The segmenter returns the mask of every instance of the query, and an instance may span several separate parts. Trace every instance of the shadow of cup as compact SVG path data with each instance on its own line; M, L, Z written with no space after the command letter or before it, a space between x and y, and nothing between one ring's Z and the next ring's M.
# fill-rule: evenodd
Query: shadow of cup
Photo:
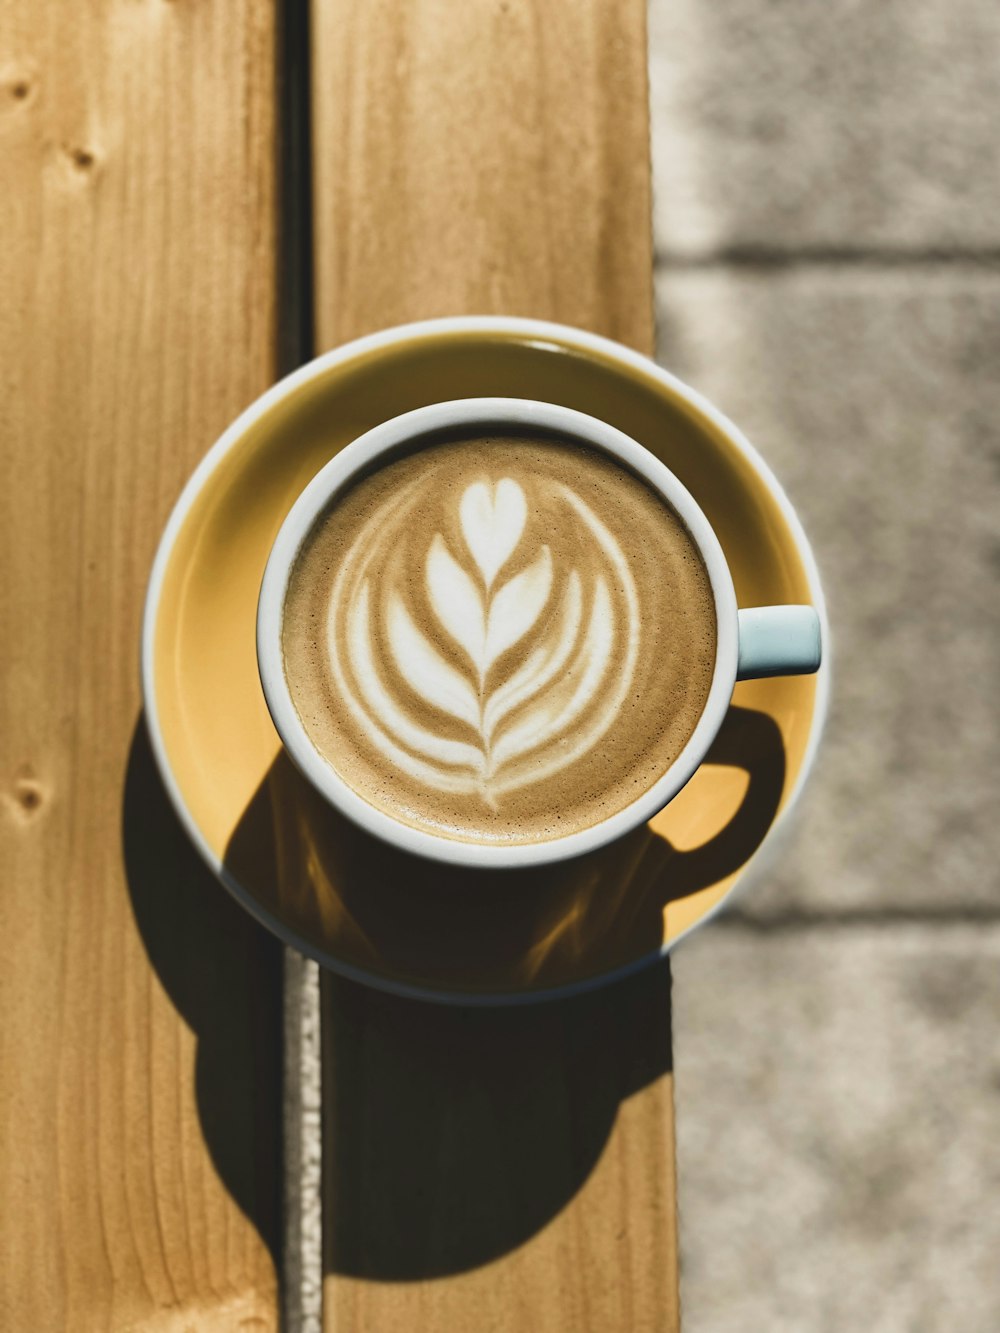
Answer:
M336 970L392 988L456 997L522 1000L654 961L663 946L665 905L716 883L746 863L765 837L778 809L785 778L784 751L779 728L767 714L732 706L705 762L744 769L749 779L740 807L723 828L701 845L681 851L646 824L599 850L565 863L515 871L472 870L423 860L380 841L333 810L280 752L247 808L226 849L225 866L286 928L329 957Z
M722 829L702 845L682 851L646 826L582 859L529 871L478 872L426 862L380 842L330 809L281 753L235 829L225 856L227 869L293 932L356 974L441 993L529 1000L557 987L629 968L635 973L605 988L551 1002L499 1008L430 1004L388 995L333 975L324 980L325 1256L328 1271L400 1281L461 1271L513 1249L551 1219L581 1187L601 1155L622 1100L671 1069L669 966L661 956L665 905L714 884L746 863L766 835L781 802L786 761L779 727L768 714L733 706L705 762L745 769L749 781L740 807ZM637 960L656 964L636 973Z

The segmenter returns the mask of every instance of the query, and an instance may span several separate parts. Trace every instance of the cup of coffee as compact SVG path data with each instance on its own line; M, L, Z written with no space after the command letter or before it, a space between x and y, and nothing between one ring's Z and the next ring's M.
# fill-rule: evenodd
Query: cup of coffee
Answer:
M417 855L474 868L515 868L568 860L623 836L661 810L694 774L722 724L737 679L815 672L821 659L820 622L811 606L739 609L725 555L705 515L678 479L649 451L607 423L568 408L528 400L492 398L436 403L380 424L344 448L304 489L281 527L267 562L258 605L257 657L265 698L280 738L297 767L332 806L378 838Z

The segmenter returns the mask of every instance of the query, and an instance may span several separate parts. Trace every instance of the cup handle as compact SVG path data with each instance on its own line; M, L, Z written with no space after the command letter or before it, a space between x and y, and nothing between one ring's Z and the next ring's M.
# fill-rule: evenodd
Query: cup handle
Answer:
M781 605L738 610L738 634L739 640L737 681L777 676L811 674L818 670L822 656L820 620L814 608L806 605Z

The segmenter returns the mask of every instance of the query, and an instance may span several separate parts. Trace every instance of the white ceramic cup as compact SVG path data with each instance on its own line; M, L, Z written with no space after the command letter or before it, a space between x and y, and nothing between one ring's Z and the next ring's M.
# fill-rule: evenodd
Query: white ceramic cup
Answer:
M263 691L278 734L295 765L332 806L373 835L408 852L435 860L480 869L520 868L566 860L586 853L626 834L655 815L681 790L702 762L723 721L737 680L815 672L821 661L821 621L812 606L784 606L738 609L733 582L721 545L705 515L685 487L653 454L616 428L581 412L542 402L508 398L473 398L441 403L411 411L375 427L342 449L309 483L293 505L273 545L263 577L257 616L257 656ZM423 439L457 429L470 432L533 428L577 441L611 455L663 496L682 519L701 554L711 582L717 619L716 663L707 701L692 735L675 761L641 797L600 823L556 839L517 845L481 844L445 837L411 826L372 806L343 780L310 741L292 701L284 671L281 643L282 616L289 575L302 543L323 509L359 475L385 459L419 445Z

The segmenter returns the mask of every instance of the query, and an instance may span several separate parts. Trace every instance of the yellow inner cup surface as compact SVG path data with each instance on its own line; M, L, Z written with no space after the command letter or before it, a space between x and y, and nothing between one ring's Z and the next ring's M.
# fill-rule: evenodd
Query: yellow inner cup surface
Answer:
M596 351L490 331L425 335L362 353L306 383L255 420L209 475L182 523L165 572L154 633L154 686L158 719L167 761L191 816L229 883L265 920L330 964L390 983L442 991L505 993L568 986L654 957L719 903L754 854L792 790L804 761L816 708L816 676L741 683L711 754L689 784L653 822L612 847L567 865L524 872L477 872L433 865L386 848L337 815L314 794L284 756L260 691L255 648L256 604L264 567L277 531L302 488L344 445L384 420L428 403L477 395L535 398L585 411L619 428L656 454L690 490L713 525L728 559L740 606L813 600L797 542L780 506L752 464L713 426L652 374L624 367Z

